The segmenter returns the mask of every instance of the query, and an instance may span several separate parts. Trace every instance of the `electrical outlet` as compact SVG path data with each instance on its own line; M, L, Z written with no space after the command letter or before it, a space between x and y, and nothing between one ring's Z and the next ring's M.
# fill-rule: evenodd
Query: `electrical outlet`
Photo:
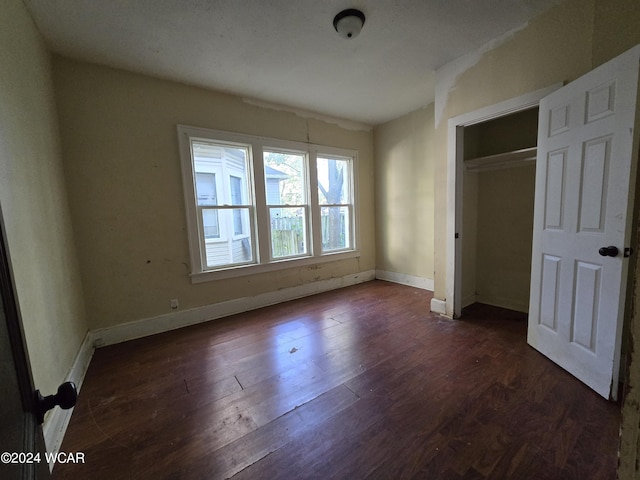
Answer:
M171 299L170 302L170 306L172 310L178 309L179 305L178 299Z

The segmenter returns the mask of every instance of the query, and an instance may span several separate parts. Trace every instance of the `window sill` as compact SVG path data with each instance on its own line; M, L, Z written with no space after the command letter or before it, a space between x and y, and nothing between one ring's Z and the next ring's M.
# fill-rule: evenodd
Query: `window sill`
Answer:
M221 270L200 272L190 274L191 283L194 284L258 274L312 265L360 257L360 253L357 249L350 251L342 251L334 253L328 253L321 256L299 258L276 261L267 264L239 266Z

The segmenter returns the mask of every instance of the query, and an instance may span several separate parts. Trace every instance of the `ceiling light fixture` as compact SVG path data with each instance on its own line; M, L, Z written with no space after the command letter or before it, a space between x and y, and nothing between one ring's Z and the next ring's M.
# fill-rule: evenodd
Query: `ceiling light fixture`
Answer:
M363 13L356 9L346 9L336 15L333 21L334 28L343 38L354 38L359 34L365 22L365 17Z

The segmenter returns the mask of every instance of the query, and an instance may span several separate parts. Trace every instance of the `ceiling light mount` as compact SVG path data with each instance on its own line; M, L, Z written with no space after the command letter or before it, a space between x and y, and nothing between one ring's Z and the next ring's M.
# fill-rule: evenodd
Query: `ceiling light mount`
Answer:
M355 38L360 32L365 22L365 15L360 10L354 9L346 9L337 14L334 18L333 23L335 30L344 38Z

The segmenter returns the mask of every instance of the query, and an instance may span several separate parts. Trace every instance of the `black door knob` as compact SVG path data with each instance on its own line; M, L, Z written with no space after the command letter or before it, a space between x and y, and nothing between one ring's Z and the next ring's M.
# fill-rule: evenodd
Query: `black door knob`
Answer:
M77 390L76 385L72 382L65 382L59 386L56 394L45 397L41 395L39 389L35 393L35 412L39 423L42 424L44 420L44 416L47 411L55 407L56 405L63 409L69 409L75 406L77 399Z
M616 257L618 255L619 251L617 247L615 246L609 246L605 247L601 247L599 250L599 254L602 256Z

